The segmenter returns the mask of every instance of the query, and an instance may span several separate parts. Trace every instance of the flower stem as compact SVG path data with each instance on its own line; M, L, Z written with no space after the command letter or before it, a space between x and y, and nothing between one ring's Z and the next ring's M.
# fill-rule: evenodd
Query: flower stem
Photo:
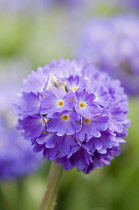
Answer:
M41 207L40 210L54 210L54 209L56 202L57 195L59 183L60 183L62 176L63 169L60 165L53 162L52 164L48 178L47 186L46 189L44 197L42 201Z

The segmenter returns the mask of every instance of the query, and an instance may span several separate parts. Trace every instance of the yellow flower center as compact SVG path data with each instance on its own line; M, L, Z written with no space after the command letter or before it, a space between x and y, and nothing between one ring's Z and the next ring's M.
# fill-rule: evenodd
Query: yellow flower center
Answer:
M81 109L82 108L86 107L86 103L85 102L81 102L80 105Z
M71 89L75 92L78 88L79 87L74 87Z
M64 101L62 100L61 100L57 102L57 105L60 106L60 107L64 105Z
M61 118L62 120L67 121L69 119L68 115L62 115Z
M92 119L88 118L84 120L85 125L86 124L89 124L91 120Z

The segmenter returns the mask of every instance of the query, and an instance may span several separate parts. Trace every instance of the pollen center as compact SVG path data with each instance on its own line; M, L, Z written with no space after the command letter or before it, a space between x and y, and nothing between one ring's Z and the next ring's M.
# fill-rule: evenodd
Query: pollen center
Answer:
M86 103L85 102L81 102L80 105L81 109L82 108L86 107Z
M91 120L92 119L88 118L84 120L85 125L86 124L89 124Z
M60 106L60 107L64 105L64 101L62 100L61 100L57 102L57 105Z
M73 89L74 93L78 88L77 87L73 87L72 91Z
M62 115L61 118L62 120L67 121L69 119L68 115Z

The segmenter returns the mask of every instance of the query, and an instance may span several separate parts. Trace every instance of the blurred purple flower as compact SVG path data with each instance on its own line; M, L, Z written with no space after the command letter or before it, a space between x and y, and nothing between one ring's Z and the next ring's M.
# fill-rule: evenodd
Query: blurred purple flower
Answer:
M139 9L139 1L137 0L123 0L121 1L119 0L119 4L123 7L127 9L131 9L130 10L132 9L137 10Z
M89 1L87 0L54 0L56 3L64 5L70 7L76 6L81 7L79 6L85 2L85 1Z
M73 8L77 7L79 8L84 5L85 5L89 2L91 1L89 0L40 0L41 4L45 6L55 5L55 6L57 5L58 6L60 5L65 6L69 8Z
M0 181L3 180L7 180L19 178L20 176L24 176L32 173L36 170L37 170L41 162L41 157L38 155L36 156L33 151L29 142L22 139L19 132L13 127L9 127L7 121L4 126L3 120L4 121L3 117L0 117L0 166Z
M139 58L138 60L139 54L139 22L138 18L129 16L120 15L120 16L111 17L94 19L95 20L90 21L84 29L80 42L77 54L77 58L81 58L93 63L98 67L103 70L108 72L113 78L117 78L121 80L123 86L124 86L126 93L130 95L130 96L135 95L139 95Z
M1 14L9 13L13 13L17 14L20 13L25 13L27 14L41 12L44 10L46 11L48 8L48 10L52 7L58 6L60 5L69 8L73 9L76 8L80 8L86 5L91 1L89 0L36 0L35 2L32 0L1 0L0 4L0 8Z
M110 160L113 159L113 155L119 155L119 146L125 142L122 138L127 135L127 127L129 127L129 122L127 118L128 108L127 96L124 93L119 81L110 79L108 75L102 72L97 71L93 66L81 61L79 62L60 59L57 61L52 61L50 64L38 69L36 75L41 72L42 77L46 78L46 82L42 88L42 83L39 83L40 87L36 93L38 103L36 103L38 107L34 109L36 112L31 112L30 105L32 98L33 84L36 91L36 85L32 82L32 91L27 90L28 84L31 84L33 72L28 77L21 92L21 96L18 98L18 102L15 106L19 116L18 130L22 130L22 135L26 138L30 139L34 147L34 151L37 152L42 151L44 157L59 163L63 166L65 170L69 170L74 167L76 167L85 173L102 166L110 164ZM23 97L26 102L22 103ZM28 104L28 111L27 108L27 102Z
M11 63L10 67L4 68L4 66L0 67L3 70L1 71L0 86L1 103L0 110L0 181L5 180L15 179L29 174L33 172L38 169L41 163L41 158L39 153L36 157L33 150L29 141L24 140L21 136L20 132L16 130L16 123L17 125L16 117L13 112L12 107L12 103L14 103L17 96L17 90L20 85L20 79L27 74L23 69L18 67L19 63L17 60L15 63ZM21 110L26 114L31 113L26 109L26 100L28 100L28 96L22 99L21 104L24 105L24 110ZM36 99L31 92L32 97L32 101ZM35 101L30 107L30 108L34 107ZM31 112L33 115L34 110ZM20 71L16 70L20 68Z

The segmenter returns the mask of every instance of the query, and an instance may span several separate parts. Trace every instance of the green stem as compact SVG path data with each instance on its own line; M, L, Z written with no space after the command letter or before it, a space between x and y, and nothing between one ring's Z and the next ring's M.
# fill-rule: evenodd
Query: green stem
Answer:
M43 200L42 201L42 202L40 210L54 210L54 209L56 202L57 195L59 183L60 183L62 176L63 169L60 165L53 162L52 164L48 178L47 186L46 189Z

